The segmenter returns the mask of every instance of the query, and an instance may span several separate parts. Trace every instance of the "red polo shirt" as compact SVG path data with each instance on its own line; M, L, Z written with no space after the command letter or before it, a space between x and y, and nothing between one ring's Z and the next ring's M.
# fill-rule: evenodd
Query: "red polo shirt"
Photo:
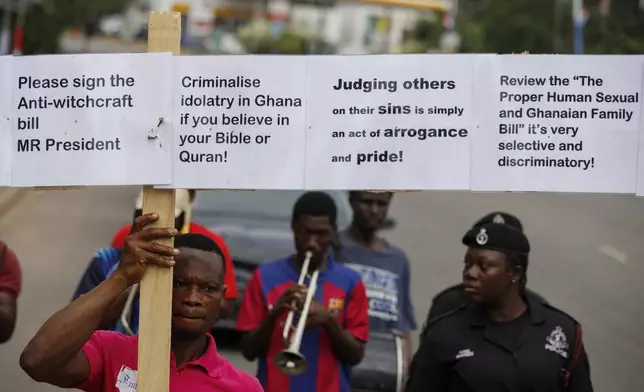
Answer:
M237 299L238 295L238 289L236 284L236 280L234 272L234 267L230 253L224 238L208 229L205 227L191 221L189 229L190 233L203 235L212 239L221 249L224 255L224 260L226 269L225 274L225 281L224 283L227 287L225 298L231 300ZM120 229L115 235L112 242L112 248L123 248L126 237L130 234L132 225L127 225Z
M87 392L136 392L137 378L138 336L131 337L112 331L96 331L82 349L89 360L90 374L87 380L75 388ZM186 363L177 368L173 354L171 355L169 392L263 392L261 385L256 378L236 368L228 361L218 354L215 342L211 335L208 335L209 343L207 350L204 355L194 361Z

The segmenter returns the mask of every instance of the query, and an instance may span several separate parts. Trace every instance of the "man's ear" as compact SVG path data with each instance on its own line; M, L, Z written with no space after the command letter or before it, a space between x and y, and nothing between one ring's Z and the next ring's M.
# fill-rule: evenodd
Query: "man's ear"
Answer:
M525 273L523 268L519 265L515 265L511 270L513 282L518 283L521 281L524 274Z
M220 307L224 307L228 301L225 296L226 293L228 288L226 285L222 285L221 289L220 306Z
M227 290L227 286L223 284L222 288L222 292L220 300L219 313L218 318L226 318L232 313L234 306L234 300L229 300L225 298L225 294Z

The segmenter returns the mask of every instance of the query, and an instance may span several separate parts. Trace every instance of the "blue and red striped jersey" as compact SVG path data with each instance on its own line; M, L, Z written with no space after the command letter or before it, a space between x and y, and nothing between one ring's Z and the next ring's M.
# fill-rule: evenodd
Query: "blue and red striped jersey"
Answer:
M350 392L351 366L338 360L333 351L327 333L321 328L307 329L303 337L300 351L308 360L308 371L298 376L288 376L279 371L274 364L274 357L287 347L282 337L283 325L287 315L285 311L278 320L273 330L271 342L267 355L259 360L257 376L266 392ZM365 287L358 273L330 259L326 270L319 274L315 299L333 313L346 330L362 342L367 342L369 332L368 303ZM237 320L237 330L247 332L257 329L272 307L287 288L297 282L300 274L289 257L284 259L261 265L255 271L247 286Z

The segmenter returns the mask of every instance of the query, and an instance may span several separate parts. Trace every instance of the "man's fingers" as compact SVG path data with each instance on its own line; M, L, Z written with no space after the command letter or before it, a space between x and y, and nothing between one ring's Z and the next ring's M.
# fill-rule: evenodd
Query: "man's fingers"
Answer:
M302 293L298 292L294 292L292 293L291 293L287 296L288 302L300 302L304 299L304 295Z
M139 233L139 238L144 241L150 241L154 240L167 238L171 238L177 235L178 231L174 228L149 228L144 230Z
M150 252L138 246L135 251L136 255L140 261L147 265L155 265L161 267L172 267L175 263L172 257L164 256L156 253Z
M178 250L172 247L167 246L154 242L143 242L137 244L138 247L150 253L158 254L162 256L171 257L178 255Z
M159 218L158 214L154 213L150 213L142 215L140 217L136 218L130 232L131 234L141 232L145 226L154 222Z

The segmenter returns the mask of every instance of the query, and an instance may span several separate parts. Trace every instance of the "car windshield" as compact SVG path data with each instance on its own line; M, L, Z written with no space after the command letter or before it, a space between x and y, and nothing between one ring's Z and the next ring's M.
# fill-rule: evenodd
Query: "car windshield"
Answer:
M304 192L295 190L273 190L251 191L214 191L199 191L195 200L194 213L200 215L211 215L270 219L289 221L291 217L293 205ZM347 191L326 191L334 200L338 208L338 226L343 227L349 223L351 215Z

